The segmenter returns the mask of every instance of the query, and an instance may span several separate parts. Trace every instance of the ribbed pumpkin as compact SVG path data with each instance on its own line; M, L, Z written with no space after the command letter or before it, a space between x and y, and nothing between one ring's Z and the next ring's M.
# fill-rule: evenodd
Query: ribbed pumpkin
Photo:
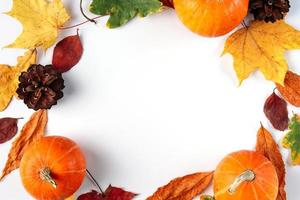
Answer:
M189 28L190 30L203 36L212 37L220 36L225 34L229 32L239 25L245 17L247 15L248 9L249 0L174 0L174 4L176 12L183 24Z
M228 155L220 162L216 169L214 176L214 185L215 199L218 200L274 200L277 198L278 190L278 180L276 171L272 163L266 158L262 155L256 152L252 151L240 151Z
M20 173L23 185L28 192L35 198L39 200L62 200L72 195L81 185L85 176L86 164L84 156L78 145L70 139L59 136L47 136L49 137L44 137L27 148L20 165Z

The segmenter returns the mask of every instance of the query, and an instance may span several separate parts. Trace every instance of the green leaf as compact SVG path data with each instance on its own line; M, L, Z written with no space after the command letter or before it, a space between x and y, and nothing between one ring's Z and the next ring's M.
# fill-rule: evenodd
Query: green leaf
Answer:
M158 12L163 4L158 0L93 0L93 1L90 6L90 11L93 13L97 15L110 15L110 18L108 19L107 26L110 28L114 28L119 27L125 24L136 16L138 15L142 17L144 17L152 13Z
M290 122L289 127L290 131L286 134L282 141L282 144L284 148L289 148L291 151L291 156L292 164L295 165L299 165L300 163L300 117L296 115L294 115Z

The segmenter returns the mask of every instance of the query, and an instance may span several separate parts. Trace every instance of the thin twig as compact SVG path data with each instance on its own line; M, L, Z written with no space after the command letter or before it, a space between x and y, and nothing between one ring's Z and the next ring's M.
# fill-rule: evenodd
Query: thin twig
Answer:
M104 191L102 190L99 184L93 176L89 171L87 168L86 171L88 175L88 177L93 184L97 186L97 187L100 191L103 196L105 195Z
M58 29L62 30L65 30L75 28L82 25L87 23L91 21L89 20L87 20L78 24L73 25L68 27L62 27ZM98 19L102 17L105 17L103 16L98 16L91 19L94 20Z
M90 18L84 13L82 5L82 0L80 0L80 11L82 14L87 20L96 24L97 22L93 19Z

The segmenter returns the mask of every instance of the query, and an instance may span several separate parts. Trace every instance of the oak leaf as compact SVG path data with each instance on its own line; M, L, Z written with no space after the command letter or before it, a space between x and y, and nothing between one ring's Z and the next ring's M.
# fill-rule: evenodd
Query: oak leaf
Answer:
M286 130L288 128L289 120L287 107L287 103L274 92L267 98L267 99L264 105L264 112L266 116L271 123L275 129L282 131Z
M177 178L171 181L171 182L164 186L159 188L153 195L147 198L147 200L191 200L205 190L210 184L212 180L213 176L213 172L202 172L198 173L187 175L183 177Z
M6 109L12 98L16 93L16 90L18 86L19 81L18 79L21 72L26 71L30 66L32 64L36 63L36 51L34 50L32 51L28 51L22 56L18 57L17 61L18 61L17 65L15 67L11 67L7 65L0 65L0 111L2 111Z
M93 1L90 6L90 11L95 14L98 15L110 15L110 16L107 22L107 26L110 28L116 28L121 26L125 24L132 19L138 15L142 17L144 17L152 13L158 12L160 10L162 3L158 0L125 0L127 1L121 0L93 0Z
M58 29L63 26L65 22L69 20L70 16L68 14L61 1L62 0L54 0L50 1L44 0L13 0L13 6L11 11L6 14L18 20L22 23L23 27L23 31L19 37L11 44L6 47L13 48L23 48L27 49L34 48L41 46L46 49L53 45L56 40L58 33Z
M285 165L283 161L282 155L276 142L270 132L261 125L261 128L259 129L257 134L256 151L263 155L272 162L276 170L279 182L279 189L278 193L277 200L286 200L285 183Z
M290 131L286 134L282 141L282 144L284 148L289 148L291 151L291 160L293 165L300 165L300 116L295 114L292 118L290 123L289 126Z
M33 114L29 120L23 127L19 136L12 144L12 146L8 155L8 158L0 178L0 181L7 175L14 170L18 168L19 168L20 162L25 151L28 146L34 142L39 139L44 135L46 126L48 120L47 115L47 110L39 110Z
M288 65L284 57L285 51L300 48L300 32L291 26L287 24L282 20L275 23L267 23L260 21L254 21L247 27L242 28L230 35L225 44L224 50L223 54L230 53L234 59L234 68L240 83L252 73L258 69L261 71L267 80L271 80L282 85L283 85L286 73L288 69Z
M276 84L278 90L284 98L287 101L293 105L297 107L300 107L300 76L295 73L288 71L285 77L284 86L280 85L281 84Z
M16 134L18 129L17 123L19 118L3 118L1 119L0 120L0 144L8 141L13 138Z

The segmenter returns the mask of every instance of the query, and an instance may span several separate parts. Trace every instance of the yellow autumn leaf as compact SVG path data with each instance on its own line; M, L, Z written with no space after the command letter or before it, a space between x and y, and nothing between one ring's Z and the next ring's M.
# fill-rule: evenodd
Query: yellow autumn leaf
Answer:
M253 72L259 69L263 74L267 80L271 80L282 85L284 84L284 80L288 67L287 63L284 57L284 55L287 50L298 49L300 48L300 32L291 26L287 24L282 20L275 23L267 23L259 21L254 21L247 27L238 30L229 37L226 42L223 54L230 53L234 59L234 68L240 83L245 79Z
M8 65L0 65L0 111L3 111L7 107L10 102L12 98L16 93L16 89L17 89L19 83L18 78L21 72L27 70L32 63L33 65L36 61L36 51L34 50L32 51L28 51L22 56L18 57L18 62L16 66L15 67L11 67Z
M46 49L53 45L55 43L58 33L58 28L62 27L66 21L70 18L64 6L60 0L46 1L48 0L13 0L13 7L11 11L6 14L15 18L21 22L23 26L23 31L21 35L16 39L14 43L7 46L13 48L24 48L28 49L36 47L41 46Z

